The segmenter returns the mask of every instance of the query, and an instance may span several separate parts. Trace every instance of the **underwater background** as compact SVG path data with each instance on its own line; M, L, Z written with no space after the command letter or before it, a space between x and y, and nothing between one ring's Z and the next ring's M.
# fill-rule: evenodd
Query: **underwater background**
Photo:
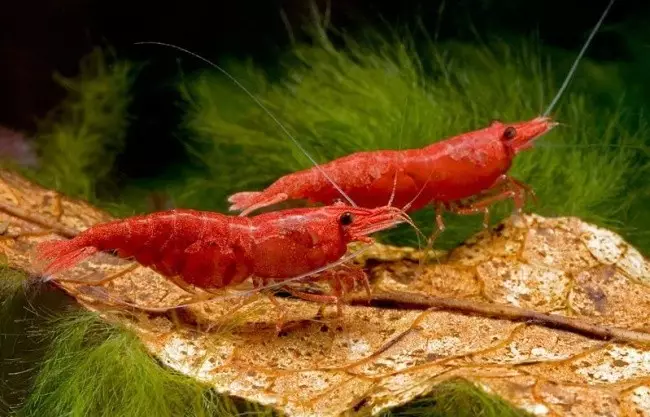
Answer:
M145 41L165 42L185 48L221 65L259 97L320 163L360 150L419 147L462 132L482 128L492 120L515 121L533 118L547 107L608 1L548 1L537 4L515 0L415 1L316 1L148 2L24 1L3 5L0 48L0 159L3 166L20 172L43 185L86 200L120 217L172 207L227 211L226 197L236 191L261 189L282 175L311 165L264 112L232 82L204 62L170 47L134 44ZM650 125L650 3L618 0L591 44L553 115L563 124L541 140L538 147L518 157L512 174L533 186L540 200L526 210L549 216L575 216L616 231L647 255L650 250ZM24 311L27 296L16 290L24 278L9 270L2 272L2 358L3 362L0 413L35 416L90 415L197 415L227 415L249 408L220 399L198 384L160 369L132 336L79 312L69 303L49 293L35 295L39 311ZM395 413L438 415L472 415L478 406L487 415L507 415L500 402L463 385L441 389L436 398ZM435 244L442 248L451 248L481 229L482 216L448 217L448 229ZM388 243L417 245L413 229L401 228L380 235ZM426 234L432 230L433 211L424 209L413 217ZM512 206L505 202L495 208L492 225L510 213ZM85 377L90 372L99 376L91 391ZM43 328L57 328L56 334L42 333Z

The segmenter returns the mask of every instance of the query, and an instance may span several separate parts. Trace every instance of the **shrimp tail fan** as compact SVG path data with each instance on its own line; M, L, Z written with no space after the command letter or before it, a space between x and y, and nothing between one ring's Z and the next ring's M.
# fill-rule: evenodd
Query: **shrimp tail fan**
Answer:
M41 262L50 262L43 268L41 268L41 274L47 276L52 275L72 267L78 263L88 258L99 251L97 248L90 246L82 246L81 242L75 239L70 240L58 240L41 242L36 248L36 259Z
M232 211L245 209L253 205L262 193L255 191L253 192L242 192L236 193L232 195L227 200L232 204L229 209Z

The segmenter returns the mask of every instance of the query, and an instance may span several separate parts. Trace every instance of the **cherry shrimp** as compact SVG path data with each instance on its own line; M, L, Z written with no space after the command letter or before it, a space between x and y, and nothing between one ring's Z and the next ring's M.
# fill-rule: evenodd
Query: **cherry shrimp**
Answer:
M240 297L280 287L297 297L311 301L336 304L337 314L341 315L342 297L362 286L370 299L371 291L367 276L361 268L345 267L344 263L361 253L363 249L346 256L349 242L374 243L371 234L394 227L401 223L407 223L415 229L419 238L422 234L405 211L392 205L393 197L384 206L372 208L359 207L331 178L333 188L337 189L352 205L337 201L324 207L288 209L247 217L187 209L174 209L120 219L92 226L70 240L42 241L35 249L35 263L50 261L40 268L40 275L49 278L74 266L99 252L112 252L122 259L133 259L141 265L156 271L194 297L190 301L170 308L176 308L217 298L218 290L235 286L251 277L254 290L233 296ZM313 294L292 289L287 284L309 278L319 273L331 284L332 294ZM71 279L59 279L64 282L81 282L90 286L102 286L120 274L93 282ZM152 311L167 310L164 308L147 308L119 300L120 304ZM295 143L317 167L321 168L294 138ZM406 210L420 194L404 206ZM209 295L199 294L198 288Z
M36 261L50 260L41 270L41 275L48 277L68 269L99 252L112 250L120 258L131 259L159 273L194 297L187 305L216 298L217 290L236 285L251 277L255 291L262 291L279 285L294 296L311 301L336 304L338 315L341 315L342 296L360 287L370 295L370 287L367 276L361 268L346 267L336 270L331 269L349 258L345 257L349 242L373 243L370 234L404 223L414 224L402 210L390 205L378 208L351 207L341 202L329 206L314 208L299 208L266 213L251 217L231 216L225 214L187 209L175 209L101 223L87 229L72 239L41 242L36 248ZM313 294L288 288L287 283L323 272L321 279L328 280L332 287L332 295ZM104 285L110 278L96 282L83 282L91 286ZM204 291L208 296L199 293L197 289Z
M516 212L521 214L527 196L536 197L531 187L508 174L514 159L519 153L533 147L536 139L547 133L559 124L548 116L566 88L580 60L615 0L611 0L584 45L559 91L543 115L530 120L512 123L492 122L488 127L448 138L420 149L363 151L354 153L319 165L310 157L314 167L282 176L262 191L243 191L229 196L230 211L240 211L243 217L256 210L288 200L306 200L312 203L331 204L343 196L351 203L366 207L381 207L388 198L398 206L404 206L409 213L431 204L435 210L436 229L429 242L446 229L442 216L445 210L460 215L484 214L483 226L488 228L490 206L499 201L513 199ZM309 155L273 115L257 99L220 67L193 53L172 45L163 44L191 54L207 62L233 80L266 111L301 150Z

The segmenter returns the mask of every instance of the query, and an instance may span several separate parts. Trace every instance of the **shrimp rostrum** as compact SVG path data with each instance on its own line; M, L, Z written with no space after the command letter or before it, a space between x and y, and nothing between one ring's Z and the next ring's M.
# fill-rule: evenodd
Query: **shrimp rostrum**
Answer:
M236 285L250 278L257 289L290 281L294 276L309 275L311 271L322 270L320 278L330 282L333 291L329 294L313 294L286 288L291 294L308 300L336 304L339 315L342 296L356 288L370 290L364 270L349 268L343 274L326 267L345 256L348 242L372 242L371 234L405 222L412 223L406 214L398 208L386 206L372 209L351 207L341 202L326 207L283 210L250 217L230 216L218 213L189 210L170 210L98 224L84 231L71 240L42 242L36 249L36 256L39 261L47 260L41 274L47 277L70 268L100 251L111 251L121 258L130 258L156 271L180 287L198 297L197 288L208 293Z

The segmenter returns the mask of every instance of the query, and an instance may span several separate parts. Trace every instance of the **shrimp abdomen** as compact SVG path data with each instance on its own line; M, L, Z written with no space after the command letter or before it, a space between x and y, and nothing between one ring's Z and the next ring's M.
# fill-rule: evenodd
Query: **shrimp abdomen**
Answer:
M69 241L50 241L41 243L36 250L37 259L48 259L52 262L43 270L47 274L53 274L72 267L99 251L114 251L120 258L132 258L144 266L150 266L166 275L174 275L182 264L183 259L180 252L197 240L201 229L200 216L192 210L172 210L113 221L97 225L84 231Z

